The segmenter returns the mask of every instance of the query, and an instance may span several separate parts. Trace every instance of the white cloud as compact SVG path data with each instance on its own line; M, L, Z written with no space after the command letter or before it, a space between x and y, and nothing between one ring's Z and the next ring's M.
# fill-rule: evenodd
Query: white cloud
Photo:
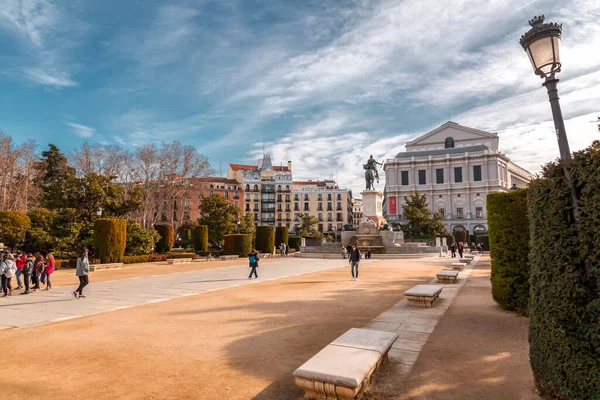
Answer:
M97 131L93 128L85 125L69 122L65 122L65 125L69 126L73 132L74 133L78 136L84 138L90 138L94 136L96 132Z
M29 67L23 69L25 76L35 82L46 85L53 86L65 87L74 86L78 84L70 78L69 74L59 71L46 70L42 68L36 67Z

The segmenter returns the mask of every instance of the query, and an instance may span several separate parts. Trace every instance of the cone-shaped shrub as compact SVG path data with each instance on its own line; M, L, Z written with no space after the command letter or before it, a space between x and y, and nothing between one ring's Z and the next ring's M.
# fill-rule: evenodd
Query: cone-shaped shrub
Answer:
M463 230L458 230L454 232L454 236L457 244L458 243L461 242L469 244L469 235L467 231Z
M93 239L95 258L99 258L102 263L117 263L121 262L125 251L126 243L126 234L127 220L118 218L102 218L96 220L94 224L94 235Z
M193 228L192 234L192 241L195 251L208 251L208 226L204 225L200 225Z
M173 226L169 224L154 225L155 230L159 233L160 237L159 241L156 244L155 248L156 252L161 253L166 253L170 251L174 245L175 237Z
M223 255L238 255L242 258L248 256L252 249L252 234L232 234L224 236L224 246Z
M256 229L256 250L265 253L273 253L275 246L275 232L273 227L269 226L258 226Z

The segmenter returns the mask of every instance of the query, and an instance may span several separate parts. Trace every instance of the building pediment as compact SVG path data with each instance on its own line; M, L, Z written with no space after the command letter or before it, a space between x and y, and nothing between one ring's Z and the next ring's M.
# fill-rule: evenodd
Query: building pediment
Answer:
M407 151L410 151L415 148L425 146L440 146L444 147L448 138L452 139L453 143L462 143L461 147L470 145L469 142L473 142L482 143L482 141L497 141L498 137L496 133L491 133L460 125L454 122L450 121L437 128L411 141L406 142ZM490 147L495 147L492 144Z

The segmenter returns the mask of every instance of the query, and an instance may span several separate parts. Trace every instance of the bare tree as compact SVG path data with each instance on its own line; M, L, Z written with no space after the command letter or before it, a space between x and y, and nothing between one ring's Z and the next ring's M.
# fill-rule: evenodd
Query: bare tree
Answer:
M18 146L14 143L13 138L0 130L0 159L2 163L2 168L0 168L0 210L16 210L25 212L33 205L35 205L38 194L33 185L33 179L36 172L33 164L38 160L35 154L37 146L32 140Z

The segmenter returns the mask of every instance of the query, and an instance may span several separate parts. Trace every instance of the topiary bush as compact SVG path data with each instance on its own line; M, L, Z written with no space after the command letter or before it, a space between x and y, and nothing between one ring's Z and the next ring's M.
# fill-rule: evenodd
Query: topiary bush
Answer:
M287 245L289 241L289 237L288 228L286 227L276 227L275 232L275 246L279 246L282 242L286 244Z
M460 242L467 243L468 245L469 241L469 234L467 231L463 230L458 230L454 232L454 234L455 240L457 244Z
M223 255L238 255L241 257L245 257L249 255L252 250L252 234L231 234L229 235L225 235L224 240L224 244Z
M200 225L193 228L192 234L192 242L193 246L196 251L207 251L209 242L208 241L208 226L204 225Z
M117 263L122 262L126 246L127 226L127 220L118 218L100 218L95 221L93 231L94 231L93 240L95 257L100 259L101 263Z
M173 226L169 224L154 225L155 230L159 233L160 237L155 246L155 251L159 253L166 253L170 251L174 245L175 237Z
M300 251L301 245L301 240L302 238L298 236L290 236L288 239L288 244L291 249L295 249L296 251Z
M487 195L487 203L489 234L489 246L491 254L491 274L492 294L494 299L502 308L515 311L523 315L527 315L529 303L529 275L530 271L529 260L529 220L527 210L527 189L520 189L504 193L492 193ZM482 234L476 237L476 243L483 243Z
M257 250L263 253L273 253L275 246L275 232L273 227L269 226L258 226L256 229L256 250Z
M539 391L547 398L574 399L600 399L600 236L597 231L600 218L600 143L596 141L589 148L573 154L573 159L568 163L579 199L581 218L579 226L572 219L570 194L562 167L557 163L550 163L543 168L542 176L530 183L528 195L530 226L530 332L529 336L531 365Z
M489 237L488 234L482 234L476 236L474 242L477 244L482 244L482 250L485 251L490 251Z

